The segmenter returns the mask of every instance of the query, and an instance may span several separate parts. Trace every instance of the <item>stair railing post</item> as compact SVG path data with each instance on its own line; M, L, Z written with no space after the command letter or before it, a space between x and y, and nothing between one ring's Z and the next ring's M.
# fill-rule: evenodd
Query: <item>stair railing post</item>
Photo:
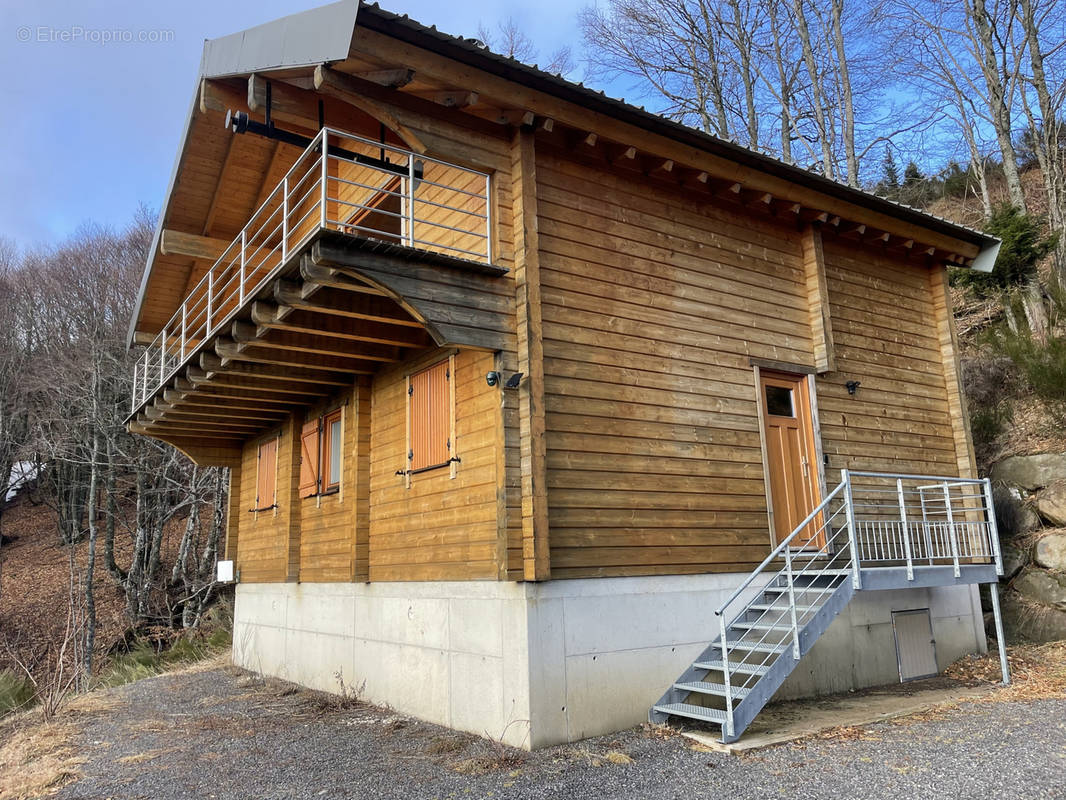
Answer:
M320 220L320 227L326 230L328 222L327 210L328 198L328 131L324 127L321 132L322 142L321 141L322 155L321 174L320 178L321 182L321 197Z
M996 520L991 482L989 478L985 478L983 482L987 520L987 531L998 576L1003 576L1004 572L1001 548L998 533L998 525Z
M245 295L246 271L246 234L247 228L241 229L240 240L239 277L239 306L243 307Z
M722 652L723 680L726 708L725 732L731 738L734 734L733 701L731 693L731 686L728 655L727 632L727 626L725 618L725 612L719 613L721 650Z
M289 185L288 174L283 178L282 217L282 229L281 252L281 258L283 263L287 261L288 251L288 242L289 208Z
M844 499L849 541L849 546L851 550L851 560L853 585L856 590L861 589L860 555L853 503L852 485L850 474L847 469L841 469L841 478L844 485Z
M927 557L930 565L934 564L933 545L930 523L928 519L928 514L926 505L925 492L928 487L919 485L918 490L922 513L923 533Z
M214 286L214 266L212 266L207 275L207 290L206 311L205 334L205 338L212 333L213 300Z
M906 570L907 578L910 582L914 580L914 570L911 544L909 534L904 494L903 483L901 478L897 478L897 492L901 526L901 533L906 561Z
M960 577L961 573L956 529L952 507L949 484L945 481L943 484L943 490L949 537L954 573L954 577Z
M131 414L136 411L137 405L137 385L138 375L139 359L134 362L131 396L131 408L130 410Z
M409 153L408 158L408 180L407 184L408 188L407 197L408 206L407 211L408 243L408 247L414 247L414 223L415 219L414 212L415 184L415 162L414 153Z
M793 639L793 656L795 660L799 660L801 656L800 651L799 635L797 619L795 589L792 566L791 548L787 546L784 548L785 562L785 567L789 599L790 621Z

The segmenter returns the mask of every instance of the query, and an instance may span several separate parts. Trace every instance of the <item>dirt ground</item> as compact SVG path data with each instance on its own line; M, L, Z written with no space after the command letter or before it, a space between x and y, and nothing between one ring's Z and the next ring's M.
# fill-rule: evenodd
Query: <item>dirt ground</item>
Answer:
M975 700L942 706L910 717L859 727L839 728L780 745L736 755L714 752L669 728L648 726L529 754L354 701L304 690L283 682L261 679L218 661L82 697L57 720L44 725L30 714L0 725L0 800L51 795L68 800L168 800L180 798L690 798L710 795L758 799L775 796L844 797L1066 797L1066 647L1021 650L1015 655L1017 683L1012 689L992 691ZM992 658L965 662L936 685L986 685L997 664Z

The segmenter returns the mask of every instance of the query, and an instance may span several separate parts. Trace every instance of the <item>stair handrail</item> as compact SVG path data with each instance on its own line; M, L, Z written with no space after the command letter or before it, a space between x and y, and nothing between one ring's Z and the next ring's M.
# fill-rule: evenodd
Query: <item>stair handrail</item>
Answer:
M726 609L736 601L740 596L774 559L778 557L792 542L829 504L845 488L845 483L841 482L820 502L802 522L798 524L791 534L778 545L748 576L737 588L730 597L713 612L717 616L722 616Z

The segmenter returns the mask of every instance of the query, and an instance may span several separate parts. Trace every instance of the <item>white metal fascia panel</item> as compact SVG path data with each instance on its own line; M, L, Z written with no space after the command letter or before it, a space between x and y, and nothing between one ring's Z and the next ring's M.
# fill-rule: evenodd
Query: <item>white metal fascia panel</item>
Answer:
M342 0L334 3L282 18L236 33L205 42L200 71L202 77L219 77L341 60L347 58L351 46L359 5L359 0Z

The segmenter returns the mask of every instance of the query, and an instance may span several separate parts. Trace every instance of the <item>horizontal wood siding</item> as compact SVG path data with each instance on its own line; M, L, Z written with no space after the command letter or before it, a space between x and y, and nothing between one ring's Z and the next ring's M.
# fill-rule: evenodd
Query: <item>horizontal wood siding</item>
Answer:
M746 570L767 554L769 539L751 356L812 366L813 358L800 235L792 229L698 202L683 193L585 166L554 154L538 151L537 165L551 573L553 578Z
M332 411L339 401L342 405L342 436L343 444L340 487L338 491L320 496L307 497L300 500L301 531L299 576L302 582L352 581L355 571L356 505L359 493L356 483L357 439L357 391L353 390L312 411L315 416Z
M286 580L289 560L285 488L290 484L285 472L291 456L287 422L278 440L277 461L278 508L256 513L250 510L256 508L257 478L258 474L257 463L259 444L267 437L259 437L246 442L243 449L240 476L240 501L236 509L231 503L231 512L237 512L237 551L236 564L242 582L278 582Z
M841 466L859 470L947 475L958 475L958 460L945 376L945 357L939 337L938 312L934 304L928 268L827 236L824 242L825 266L833 328L837 372L817 379L822 443L830 464L828 480L834 484ZM844 384L851 379L862 383L855 395L849 396Z
M456 415L455 455L460 458L453 479L447 466L410 476L410 488L398 471L406 469L406 423L405 376L410 370L401 365L382 372L374 377L371 405L369 580L426 580L493 579L498 577L497 544L497 470L499 389L487 387L484 375L493 368L493 354L467 351L456 355L454 383Z

